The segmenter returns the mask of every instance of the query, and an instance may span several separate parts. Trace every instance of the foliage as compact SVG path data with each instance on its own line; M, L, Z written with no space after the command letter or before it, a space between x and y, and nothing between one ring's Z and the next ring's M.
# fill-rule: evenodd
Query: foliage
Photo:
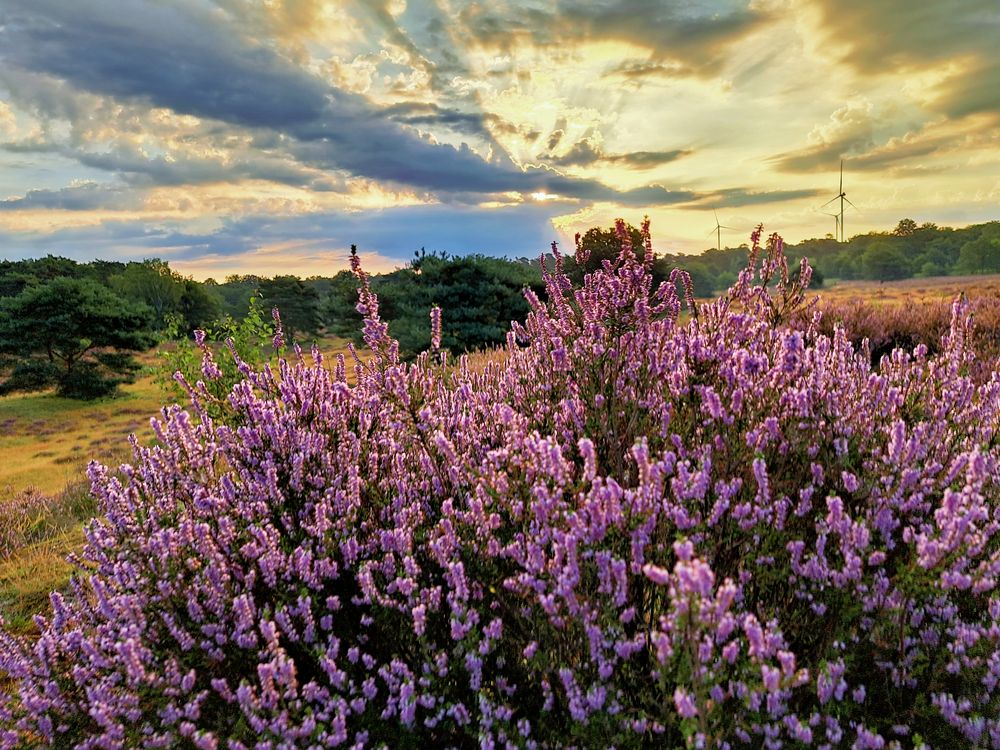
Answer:
M961 248L956 269L966 273L1000 273L1000 231L996 231L989 234L985 232L979 237L964 244Z
M906 277L906 258L899 249L885 242L879 242L871 245L866 249L862 257L862 264L867 278L875 279L882 282Z
M16 296L0 299L0 352L16 355L18 362L10 376L0 387L0 391L35 390L48 386L56 386L59 393L71 398L89 399L113 393L119 384L131 381L136 369L130 357L122 355L122 351L141 351L151 346L149 311L145 306L129 302L94 281L86 279L57 278L51 281L29 286Z
M5 635L0 640L0 666L15 685L6 703L2 746L263 748L332 746L717 747L751 746L1000 747L1000 636L998 480L1000 473L1000 374L978 386L964 374L972 358L967 310L958 302L940 353L896 351L876 369L843 335L785 328L810 282L806 263L793 285L776 235L761 249L757 230L747 267L727 295L679 322L678 273L654 290L649 266L629 253L573 290L558 268L546 273L547 302L528 290L531 313L509 333L505 358L480 372L441 366L432 352L405 364L355 256L366 341L373 355L351 388L341 359L331 374L317 353L252 372L227 395L225 421L204 417L211 393L196 385L195 415L173 406L157 426L158 447L139 447L120 479L94 463L89 473L104 516L88 526L80 574L68 596L56 595L36 642Z
M196 331L189 338L184 329L184 322L177 317L168 319L167 338L173 342L159 351L161 363L156 372L158 382L167 392L172 390L180 400L187 400L192 384L199 384L210 395L212 401L221 401L236 385L244 380L246 368L260 368L270 361L276 347L279 354L284 344L279 335L277 310L267 314L261 296L251 296L248 301L246 315L238 321L228 317L214 325ZM216 358L213 351L223 345L228 349L229 355Z
M159 330L165 325L167 315L179 309L183 286L181 278L169 268L167 263L159 259L150 259L140 262L129 262L121 273L110 278L110 284L113 289L124 297L142 301L150 307L154 314L154 325Z
M512 320L523 321L530 310L523 294L525 287L542 294L543 286L537 264L511 261L479 255L461 256L423 252L417 253L409 268L376 277L369 282L379 297L380 311L400 345L404 356L411 357L430 346L429 310L436 305L453 312L443 320L442 347L455 354L502 345ZM327 307L330 331L360 343L361 315L357 309L357 281L351 274L343 273L334 278Z
M268 306L280 310L285 334L290 341L296 340L298 334L315 335L322 324L319 295L313 287L305 285L297 276L285 275L259 281L258 292Z

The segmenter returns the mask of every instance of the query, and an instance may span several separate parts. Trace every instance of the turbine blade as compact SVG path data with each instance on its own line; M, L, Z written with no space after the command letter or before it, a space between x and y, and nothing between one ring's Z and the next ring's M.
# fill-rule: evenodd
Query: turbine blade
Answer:
M826 206L832 203L840 198L840 196L838 195L832 199L823 204L822 204L821 208Z
M844 200L858 211L860 212L860 208L859 210L849 199L844 196Z
M843 193L843 159L841 159L840 170L840 193Z

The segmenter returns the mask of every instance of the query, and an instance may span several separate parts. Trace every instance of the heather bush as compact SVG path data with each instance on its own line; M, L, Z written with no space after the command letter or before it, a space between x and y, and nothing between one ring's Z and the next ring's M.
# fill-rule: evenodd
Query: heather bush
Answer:
M874 304L860 298L821 304L822 316L817 325L819 332L832 336L836 327L842 327L849 340L856 349L867 349L874 365L897 349L911 351L918 346L926 347L929 354L938 354L951 323L952 305L942 301L902 304L898 303ZM970 373L979 383L988 379L996 362L1000 356L1000 298L981 296L969 300L966 305L967 313L972 316L975 323L969 343L976 357L969 363ZM793 317L792 323L802 331L812 323L811 311L801 311Z
M348 386L343 358L328 370L317 352L244 373L225 399L224 421L209 415L216 398L206 382L191 383L192 408L171 407L157 424L158 446L138 446L118 477L95 463L89 472L104 515L90 524L71 595L55 595L37 641L0 638L0 666L18 688L3 707L2 746L264 748L321 747L1000 747L1000 618L997 489L1000 377L976 385L965 373L971 360L969 311L957 303L940 353L896 350L875 368L838 327L832 336L782 325L803 304L809 266L792 282L776 235L761 248L757 230L747 267L724 298L695 308L682 324L675 275L653 290L650 249L638 260L626 240L619 256L572 289L558 256L546 275L547 301L527 292L531 314L508 334L505 357L478 372L445 363L439 350L442 310L431 314L431 351L404 364L355 257L370 360L356 363L357 385Z

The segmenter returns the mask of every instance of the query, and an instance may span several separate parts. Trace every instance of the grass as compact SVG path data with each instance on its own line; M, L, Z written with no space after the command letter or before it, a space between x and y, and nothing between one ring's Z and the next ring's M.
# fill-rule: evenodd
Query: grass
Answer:
M165 397L161 390L148 375L129 385L123 386L119 396L89 402L63 398L50 393L0 396L0 487L10 487L19 490L32 486L45 493L56 493L78 478L91 459L107 460L121 453L128 435L133 432L143 441L153 435L148 420L156 415Z
M79 551L83 543L82 527L78 526L49 539L22 548L16 555L0 562L0 611L9 630L21 634L31 634L37 631L31 618L48 610L50 592L66 589L73 567L67 559L71 553Z
M822 298L829 301L861 298L874 303L917 303L950 301L962 292L971 297L1000 297L1000 274L986 275L950 276L915 278L881 283L861 280L839 281L816 291Z

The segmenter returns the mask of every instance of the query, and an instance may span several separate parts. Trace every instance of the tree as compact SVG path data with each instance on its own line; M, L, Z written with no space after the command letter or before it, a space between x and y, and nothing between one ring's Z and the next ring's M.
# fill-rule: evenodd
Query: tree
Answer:
M93 280L61 278L27 288L15 297L0 299L0 352L16 356L15 365L7 380L0 384L0 393L21 390L37 390L55 386L61 395L83 399L112 394L119 383L130 382L137 367L129 352L146 350L154 342L149 334L151 311L144 305L127 301Z
M537 263L523 263L480 255L454 257L443 254L426 254L419 257L401 277L409 280L408 294L396 296L390 322L390 332L397 337L404 352L411 354L427 349L430 344L429 311L436 305L442 309L442 347L455 354L502 345L512 320L523 321L530 308L524 297L524 288L531 287L539 296L545 293Z
M573 252L568 253L567 273L573 280L578 282L582 280L584 274L591 272L602 267L603 260L607 260L613 263L618 257L621 251L622 242L613 226L606 230L594 226L580 237L580 247L590 255L582 268L577 266L573 259ZM643 238L640 229L630 224L625 224L631 242L633 250L638 258L642 258L644 254Z
M320 305L319 295L313 287L305 285L301 279L293 275L285 275L259 281L259 292L268 306L278 308L284 331L290 342L298 333L307 334L315 334L321 326Z
M131 262L126 265L125 270L110 279L110 287L126 298L142 301L153 310L155 327L159 330L166 326L168 314L180 312L181 301L184 291L184 279L178 274L170 269L167 263L159 259L148 259L141 262Z
M918 226L914 220L905 217L904 219L900 220L893 233L899 237L908 237L913 235L917 231Z
M182 289L178 305L179 313L182 317L188 332L205 327L219 318L221 314L221 297L213 286L206 284L201 284L189 278L184 278L181 283Z
M899 249L885 242L873 242L865 251L862 257L862 267L867 278L876 279L882 282L889 280L905 278L908 274L906 266L906 258Z
M962 273L991 273L1000 272L1000 238L992 239L984 233L977 239L967 242L961 247L956 270Z

